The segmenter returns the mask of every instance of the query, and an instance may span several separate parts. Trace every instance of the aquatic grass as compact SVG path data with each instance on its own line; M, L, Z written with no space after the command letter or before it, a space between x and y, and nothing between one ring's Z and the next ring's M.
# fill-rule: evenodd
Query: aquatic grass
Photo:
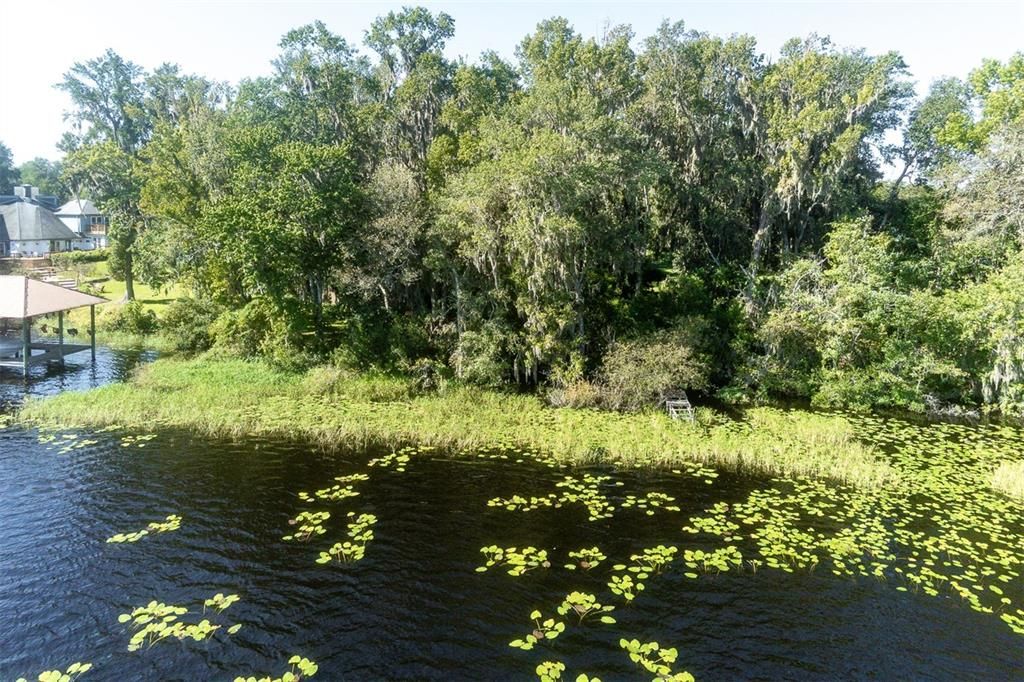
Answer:
M994 489L1016 498L1024 499L1024 461L1017 461L1013 462L1004 462L998 466L991 476L991 485Z
M503 442L547 454L559 463L578 464L601 462L630 466L664 467L682 471L688 462L781 476L813 476L873 489L893 483L898 477L896 470L869 445L860 442L846 418L760 407L748 411L744 422L722 419L709 423L679 423L660 413L622 414L585 409L547 407L539 398L458 386L442 392L383 401L369 399L362 383L382 379L345 375L333 391L314 390L306 375L286 372L263 363L205 357L191 360L163 358L141 369L128 382L26 402L18 416L23 423L100 427L114 425L149 430L156 426L185 428L203 435L219 437L263 436L306 439L326 447L386 446L397 450L415 443L470 455Z

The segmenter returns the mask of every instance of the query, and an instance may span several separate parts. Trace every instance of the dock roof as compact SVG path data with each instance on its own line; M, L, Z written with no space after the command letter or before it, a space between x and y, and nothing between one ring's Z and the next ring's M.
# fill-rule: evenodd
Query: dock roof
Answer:
M24 319L96 304L107 303L105 299L62 287L58 285L36 280L23 276L9 276L0 276L0 318L13 319Z

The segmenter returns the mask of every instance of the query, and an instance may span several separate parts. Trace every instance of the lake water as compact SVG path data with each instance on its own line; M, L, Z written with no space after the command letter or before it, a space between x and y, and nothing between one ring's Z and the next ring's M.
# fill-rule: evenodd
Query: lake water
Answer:
M681 531L690 519L719 502L736 503L785 483L723 473L713 480L700 471L650 473L555 468L512 451L493 451L465 459L417 453L406 466L366 466L379 452L323 452L299 443L256 440L233 442L201 439L184 432L47 432L12 428L0 430L0 675L3 681L84 660L94 665L82 680L231 680L237 675L281 674L294 653L318 662L317 679L533 679L538 662L562 661L569 680L582 672L608 680L651 679L619 646L620 638L655 641L680 651L672 670L687 670L700 679L1024 679L1024 637L1011 631L997 615L970 609L961 599L897 590L893 580L835 576L822 565L812 570L737 569L687 578L681 559L644 581L647 588L628 606L606 587L613 567L646 548L662 544L685 550L714 547L707 537ZM203 601L218 592L241 598L221 614L205 614L223 628L205 641L167 639L133 652L127 649L132 630L117 617L153 600L190 608L189 622L202 618ZM508 645L533 630L529 612L539 608L547 619L572 590L593 593L602 604L615 605L613 625L568 616L563 634L526 652ZM594 486L615 509L611 518L592 521L583 505L569 503L526 512L487 505L491 498L555 494L566 475L581 480L585 474L609 476ZM37 395L120 379L147 355L102 351L96 370L85 364L33 378L27 392ZM378 520L362 561L317 565L319 553L346 537L347 512L374 514ZM515 578L499 567L477 573L487 546L545 548L552 563ZM306 543L284 541L291 519L304 510L330 510L325 532ZM352 484L358 496L306 504L297 493L327 488L335 477L362 473L369 478ZM140 529L171 514L181 515L180 529L149 535L134 543L107 543L108 537ZM589 571L565 569L568 551L598 545L608 559ZM669 494L680 510L622 508L626 495ZM26 391L22 381L5 375L1 398L15 404ZM1017 577L1002 589L1018 609L1024 593ZM746 557L754 551L748 540L738 542ZM235 635L225 633L230 623L243 625Z

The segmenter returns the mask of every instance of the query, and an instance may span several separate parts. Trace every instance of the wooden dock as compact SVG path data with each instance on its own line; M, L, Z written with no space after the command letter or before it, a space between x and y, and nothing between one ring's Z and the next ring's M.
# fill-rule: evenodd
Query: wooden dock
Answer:
M30 344L30 355L26 361L21 350L13 357L0 358L0 368L9 368L22 370L29 367L55 362L63 363L65 357L72 354L85 351L92 351L92 345L51 343L45 342L34 342Z

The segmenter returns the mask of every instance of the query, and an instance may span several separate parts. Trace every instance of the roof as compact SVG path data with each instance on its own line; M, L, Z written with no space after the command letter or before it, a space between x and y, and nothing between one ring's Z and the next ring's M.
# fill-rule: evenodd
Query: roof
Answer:
M47 283L21 276L0 276L0 318L23 319L107 302L107 300L53 284Z
M55 210L55 215L60 216L98 216L102 214L90 200L86 199L74 199Z
M8 241L41 240L77 240L80 236L72 231L49 210L36 204L24 201L18 201L0 206L0 240Z

